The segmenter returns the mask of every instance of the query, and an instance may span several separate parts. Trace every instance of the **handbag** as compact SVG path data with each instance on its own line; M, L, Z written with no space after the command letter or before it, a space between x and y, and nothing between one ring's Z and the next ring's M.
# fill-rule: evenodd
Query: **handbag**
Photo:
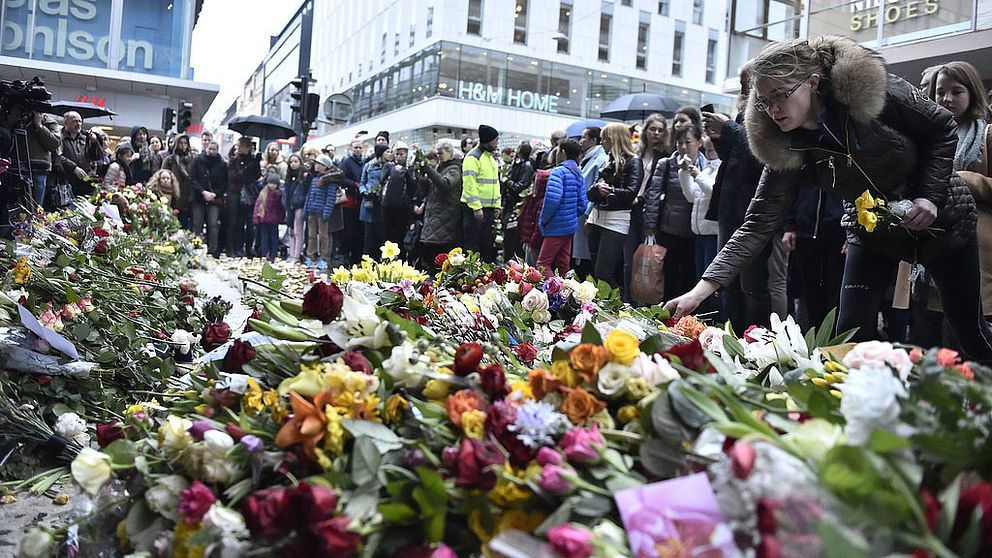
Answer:
M73 196L72 186L66 182L60 182L55 184L55 187L50 190L51 194L50 194L53 207L58 208L62 208L67 206L71 203Z
M410 225L407 230L403 240L403 249L408 254L412 254L416 253L416 249L420 241L423 225L423 220L415 220Z
M655 244L654 236L645 238L645 243L639 246L635 252L632 261L630 294L632 299L639 303L651 305L659 304L664 298L664 262L667 251L666 247Z
M240 192L240 205L254 207L255 202L259 194L260 190L259 183L252 181L243 186Z

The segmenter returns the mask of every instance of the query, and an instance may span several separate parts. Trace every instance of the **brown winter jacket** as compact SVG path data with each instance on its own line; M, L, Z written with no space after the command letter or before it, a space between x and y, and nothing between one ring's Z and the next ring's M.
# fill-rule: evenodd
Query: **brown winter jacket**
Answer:
M981 295L983 314L987 316L992 315L992 157L988 156L992 148L992 123L986 127L985 145L978 160L967 170L958 172L959 176L965 181L975 200L978 213L978 225L977 229L981 274Z
M887 256L926 265L963 246L975 234L976 216L975 202L963 181L952 170L957 138L952 113L936 105L905 80L888 74L879 55L844 37L830 37L835 61L823 83L822 101L832 112L832 131L844 144L841 148L824 142L810 141L809 135L798 132L783 133L767 114L755 110L756 93L752 90L745 116L748 141L756 158L765 165L755 196L748 209L746 219L704 273L702 277L725 287L745 264L758 254L792 208L798 189L800 172L804 169L817 180L817 186L843 198L846 212L843 222L850 244L862 245ZM932 226L945 232L911 231L898 227L867 233L858 225L853 201L866 190L890 200L925 198L937 205L938 215Z

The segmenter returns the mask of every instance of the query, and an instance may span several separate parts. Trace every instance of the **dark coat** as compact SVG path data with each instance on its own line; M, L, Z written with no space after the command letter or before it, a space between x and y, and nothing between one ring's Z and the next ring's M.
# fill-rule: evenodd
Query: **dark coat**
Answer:
M840 223L844 212L842 201L830 192L826 190L818 188L812 180L804 179L800 184L793 210L786 218L783 227L785 231L795 232L798 237L806 239L819 239L839 242L843 242L845 238L845 232Z
M191 200L192 189L190 173L193 159L191 156L181 156L173 152L166 156L162 164L162 169L166 169L172 172L177 178L180 194L172 200L172 206L177 209L183 210L188 206Z
M330 220L335 207L337 191L339 187L344 187L350 182L344 176L341 170L336 167L332 167L323 175L313 175L304 207L305 216L317 215L324 221Z
M285 204L288 211L295 211L303 208L309 191L309 181L304 172L301 170L294 174L291 171L287 173L287 177L285 183Z
M427 195L424 216L424 224L421 235L421 242L427 244L446 244L458 242L461 230L460 203L462 176L461 159L454 158L446 162L440 163L437 169L427 166L425 171L430 179L431 184Z
M228 185L228 173L227 164L220 156L210 157L204 152L194 158L190 168L190 191L191 199L196 203L203 203L202 192L207 191L223 196Z
M735 121L729 121L725 123L719 138L713 138L713 143L721 162L714 184L714 188L706 219L721 222L725 228L735 229L743 223L746 211L756 190L764 165L754 157L748 145L742 110Z
M521 244L528 245L536 251L540 250L543 240L539 225L540 216L543 206L548 181L551 173L551 169L538 169L535 174L534 186L531 192L526 197L518 219L518 232ZM583 179L583 190L586 182Z
M384 175L381 207L391 212L412 211L413 200L418 186L415 174L409 166L405 166L403 170L399 170L396 164L390 163L385 170Z
M507 175L507 179L502 185L503 202L504 214L508 214L520 200L520 195L531 186L535 173L532 163L528 160L521 161L516 159L508 171Z
M595 184L587 191L587 197L589 201L594 203L599 210L624 210L631 209L639 191L643 177L643 167L640 157L631 154L621 169L617 170L615 161L611 159L599 174L599 178L613 187L613 192L607 197L601 197Z
M925 264L937 261L974 239L977 216L974 199L963 181L951 170L957 139L952 113L934 103L907 81L887 73L880 56L848 39L837 37L831 43L835 59L826 82L830 88L823 93L824 114L819 133L794 132L783 133L767 115L752 109L757 96L753 90L745 118L751 150L766 166L745 220L702 277L725 286L774 234L793 205L806 167L819 188L831 190L844 200L846 212L843 222L849 243L864 246L886 256ZM868 234L858 225L853 201L867 190L888 200L927 198L938 208L937 220L931 225L944 231L910 231L901 227L879 228Z

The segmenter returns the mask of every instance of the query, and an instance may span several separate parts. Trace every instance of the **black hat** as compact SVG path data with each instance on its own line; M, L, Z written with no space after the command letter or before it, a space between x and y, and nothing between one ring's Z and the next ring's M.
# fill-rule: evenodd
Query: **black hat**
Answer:
M379 144L374 147L374 153L376 158L381 158L383 154L389 147L383 144Z
M375 138L377 139L381 137L385 138L387 142L388 143L390 136L388 131L381 131L376 134Z
M490 126L484 124L479 126L478 130L479 138L480 143L487 143L499 137L499 132L494 128Z

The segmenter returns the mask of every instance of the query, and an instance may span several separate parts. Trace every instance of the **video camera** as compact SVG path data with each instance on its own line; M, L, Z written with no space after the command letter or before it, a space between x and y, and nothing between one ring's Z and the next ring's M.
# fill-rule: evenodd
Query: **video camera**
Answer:
M21 80L11 81L0 80L0 112L6 116L15 108L19 107L21 116L19 120L30 119L33 114L39 112L48 112L51 108L50 101L52 97L51 93L46 89L40 77L36 76L31 81L27 82Z
M22 196L30 194L31 174L26 128L36 113L50 112L52 95L45 87L40 77L36 76L30 81L17 80L13 81L0 80L0 159L5 159L9 167L0 174L0 236L9 236L9 215L7 210L14 209L19 204L30 208L30 200L19 201Z

